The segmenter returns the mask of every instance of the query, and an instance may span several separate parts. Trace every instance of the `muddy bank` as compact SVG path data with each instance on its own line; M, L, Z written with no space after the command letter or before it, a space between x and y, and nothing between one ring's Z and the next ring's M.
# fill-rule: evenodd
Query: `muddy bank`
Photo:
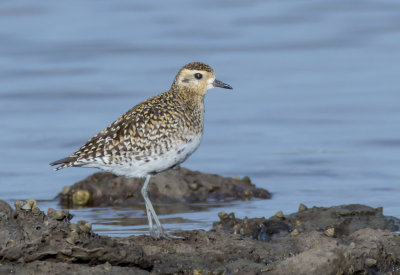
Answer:
M127 238L112 238L95 234L87 222L79 221L75 224L70 222L72 216L66 211L56 211L50 208L47 214L38 209L35 201L17 202L15 210L3 201L0 201L0 273L37 274L174 274L296 274L380 274L400 271L400 238L398 234L390 231L399 230L399 219L383 216L381 210L359 205L350 205L327 208L316 207L286 216L280 213L268 219L237 219L231 214L220 213L221 221L215 224L215 228L209 231L197 230L174 233L185 238L181 240L166 240L156 241L147 236L134 236Z
M267 190L255 187L247 176L243 179L226 177L194 171L182 167L178 167L152 177L150 181L149 191L152 202L201 202L209 200L219 200L236 199L247 200L253 198L269 199L271 195ZM62 205L69 207L76 205L83 206L95 206L128 205L143 201L140 190L143 184L143 179L129 179L116 176L110 173L102 172L98 172L71 186L66 186L58 196Z
M229 214L222 212L219 213L220 221L213 224L214 228L221 228L231 233L239 234L250 237L257 240L267 241L281 237L295 236L301 233L315 231L322 232L327 236L340 238L348 236L360 229L365 228L377 229L393 231L399 231L400 221L398 218L384 216L382 207L372 208L364 205L354 204L329 207L313 207L309 209L304 205L300 204L298 212L292 214L286 215L280 211L270 218L236 219L234 213Z

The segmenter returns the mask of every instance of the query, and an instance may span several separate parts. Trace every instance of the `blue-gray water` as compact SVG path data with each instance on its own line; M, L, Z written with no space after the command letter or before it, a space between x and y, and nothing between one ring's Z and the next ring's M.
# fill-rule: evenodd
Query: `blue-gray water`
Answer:
M201 146L184 165L191 169L231 176L250 176L254 183L273 192L273 199L227 203L183 205L158 205L157 209L166 227L172 229L210 228L220 210L233 211L240 217L270 216L279 210L289 213L297 210L299 204L326 206L351 203L360 203L384 207L384 214L400 217L400 97L399 93L400 35L400 3L396 1L351 1L345 0L315 1L210 1L79 1L3 1L0 5L0 198L9 201L32 198L40 200L40 208L61 208L53 198L66 185L70 185L96 171L92 169L70 168L55 173L47 163L66 156L136 103L168 89L178 69L189 61L202 61L212 65L219 79L234 86L234 90L212 89L206 97L205 133ZM98 233L121 235L146 232L146 220L142 205L129 208L89 208L71 210L77 218L92 221Z

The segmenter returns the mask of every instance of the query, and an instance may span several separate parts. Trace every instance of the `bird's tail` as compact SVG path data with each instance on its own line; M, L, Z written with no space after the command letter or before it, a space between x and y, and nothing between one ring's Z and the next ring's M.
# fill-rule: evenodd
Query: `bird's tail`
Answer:
M75 162L77 159L78 158L74 156L70 156L59 160L57 160L49 164L52 166L53 166L61 164L61 165L55 168L56 171L64 168L74 166Z

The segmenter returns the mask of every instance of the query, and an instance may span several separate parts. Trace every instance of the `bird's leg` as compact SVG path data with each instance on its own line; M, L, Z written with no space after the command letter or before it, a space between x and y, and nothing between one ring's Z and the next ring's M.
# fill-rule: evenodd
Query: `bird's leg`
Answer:
M149 229L150 233L153 237L154 234L154 236L156 235L153 229L153 224L152 215L147 205L147 203L145 203L146 211L149 225Z
M146 210L148 220L150 235L155 238L157 237L157 235L153 228L152 214L149 207L149 203L151 206L151 203L148 197L148 189L149 181L151 176L149 175L147 175L145 181L141 190L142 195L144 199Z
M148 191L149 181L151 176L147 174L145 181L141 190L142 195L144 199L146 208L147 215L149 222L149 228L151 236L157 239L163 238L168 239L179 239L183 237L181 237L172 235L165 233L165 232L158 218L149 198L148 197ZM152 220L153 218L157 226L158 232L158 233L155 232L153 228Z
M158 239L183 239L183 237L177 236L170 234L166 233L159 220L151 203L149 199L149 204L148 206L156 224L158 229L158 233L156 237Z

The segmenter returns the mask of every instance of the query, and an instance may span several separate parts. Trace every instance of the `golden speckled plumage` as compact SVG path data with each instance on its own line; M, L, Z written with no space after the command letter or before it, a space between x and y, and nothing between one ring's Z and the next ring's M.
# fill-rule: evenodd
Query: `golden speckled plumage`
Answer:
M57 168L57 170L65 167L76 166L80 166L97 159L101 161L105 164L114 163L119 164L123 162L132 162L144 159L150 161L149 157L153 155L162 156L164 150L168 151L176 142L186 142L186 136L193 136L201 133L203 126L203 114L204 106L201 97L191 98L192 102L185 99L185 94L180 91L170 90L145 101L133 107L106 128L91 139L77 151L69 156L70 161Z
M196 150L200 143L203 131L204 97L208 90L214 87L233 89L228 85L215 79L214 73L211 67L201 62L193 62L183 66L176 76L170 90L149 99L133 107L102 131L88 141L78 150L67 157L51 163L51 165L61 165L56 170L71 166L99 168L117 175L128 177L147 177L141 192L145 201L147 213L149 220L150 231L155 237L165 236L161 225L147 196L147 189L150 176L170 168L182 162ZM156 222L158 229L157 235L152 228L152 218Z
M133 107L102 131L88 141L78 150L66 158L50 163L54 165L61 164L56 170L72 166L97 167L107 171L107 165L128 165L134 167L136 162L150 162L156 158L162 158L165 153L175 149L178 155L181 145L191 141L195 136L202 136L204 107L204 97L209 87L207 87L215 78L214 73L211 67L201 62L192 62L182 67L176 76L170 90L149 99ZM133 176L143 176L160 172L160 168L153 171L144 171ZM119 173L113 167L109 171L120 175L131 176L126 174L126 170ZM203 79L197 80L192 75L197 72L204 75ZM176 160L183 161L189 156L185 156ZM171 167L160 167L164 170ZM142 165L141 170L147 170ZM172 166L180 163L174 163Z

